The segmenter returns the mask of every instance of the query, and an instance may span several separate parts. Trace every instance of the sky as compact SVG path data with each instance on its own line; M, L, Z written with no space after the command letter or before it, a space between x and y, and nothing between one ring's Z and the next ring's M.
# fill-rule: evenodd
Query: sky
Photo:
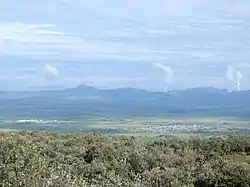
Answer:
M133 87L156 91L164 90L166 86L170 89L182 89L198 87L206 87L227 88L229 80L225 77L228 66L242 73L241 89L250 89L250 0L135 0L118 1L114 0L20 0L1 0L0 7L0 90L26 90L49 89L61 89L86 84L100 88ZM171 80L166 80L167 75L165 70L158 68L153 64L160 64L168 68L168 72L171 71Z

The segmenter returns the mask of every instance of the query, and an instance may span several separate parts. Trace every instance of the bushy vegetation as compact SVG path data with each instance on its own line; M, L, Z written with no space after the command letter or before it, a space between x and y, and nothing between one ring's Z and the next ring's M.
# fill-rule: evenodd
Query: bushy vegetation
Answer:
M100 186L145 187L203 187L224 186L247 187L250 183L250 136L236 135L229 135L222 137L215 137L207 139L196 139L182 140L178 139L162 140L157 140L145 143L138 142L134 137L114 137L103 135L98 133L88 134L75 133L73 134L39 133L32 133L20 132L18 133L0 133L0 186L5 187L75 187Z

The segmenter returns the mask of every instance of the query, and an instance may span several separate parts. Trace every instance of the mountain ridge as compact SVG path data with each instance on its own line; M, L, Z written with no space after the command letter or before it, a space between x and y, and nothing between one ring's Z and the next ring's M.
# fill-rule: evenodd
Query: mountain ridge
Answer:
M161 92L153 92L142 89L132 88L104 89L100 89L86 85L80 85L74 88L69 88L61 90L49 90L18 92L0 92L0 116L10 115L13 116L33 116L52 117L95 116L149 116L180 115L210 115L237 116L241 117L250 116L250 91L228 92L224 89L208 88L197 88L182 90L173 90L167 93Z

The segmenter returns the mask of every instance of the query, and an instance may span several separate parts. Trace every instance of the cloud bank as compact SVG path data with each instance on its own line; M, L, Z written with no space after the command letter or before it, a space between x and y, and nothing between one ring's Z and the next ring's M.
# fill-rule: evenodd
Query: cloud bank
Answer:
M0 72L2 76L19 77L30 76L35 77L31 71L27 76L22 71L17 72L13 67L32 67L36 65L38 69L46 62L56 62L55 66L60 70L60 76L47 71L51 80L57 77L137 77L148 77L148 84L144 84L139 81L133 84L131 80L129 85L154 89L159 82L157 72L152 72L152 63L157 62L161 64L168 62L169 67L174 68L176 76L174 82L170 82L174 88L177 83L183 87L202 85L207 86L211 85L225 87L225 79L224 75L225 69L229 63L237 68L239 63L250 58L249 48L250 44L250 26L249 22L250 10L250 2L246 0L233 1L225 0L192 0L188 1L182 0L160 0L156 2L151 0L125 1L107 0L103 1L94 0L87 3L79 0L66 0L63 4L61 0L27 1L8 0L1 3L0 12L0 59L1 67ZM240 69L241 74L244 74L244 78L238 73L238 79L241 77L241 89L250 88L247 70ZM86 62L90 63L89 72L84 72ZM113 63L127 64L121 67L115 68ZM10 84L16 86L20 84L17 79ZM60 68L65 66L69 67L70 71ZM111 69L108 75L103 69ZM96 79L97 84L103 80ZM46 84L53 82L45 80ZM76 73L82 71L81 75ZM71 84L64 82L68 86ZM121 84L125 85L125 81Z

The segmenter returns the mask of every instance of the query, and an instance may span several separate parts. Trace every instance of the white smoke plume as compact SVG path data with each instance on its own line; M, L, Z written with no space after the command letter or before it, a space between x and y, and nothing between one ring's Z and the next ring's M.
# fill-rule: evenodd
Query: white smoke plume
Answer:
M159 69L163 71L165 75L164 83L165 82L166 84L166 88L165 86L164 92L168 91L169 86L174 76L174 74L172 70L169 66L166 66L160 63L154 63L154 66Z
M226 74L226 78L230 81L234 81L235 78L234 75L235 70L230 66L228 66L227 69Z
M231 91L231 86L235 86L236 83L236 90L239 91L240 91L240 86L241 80L243 76L241 72L240 71L236 71L233 67L229 66L227 67L226 76L227 79L230 83L230 88L229 88Z
M59 74L59 70L55 67L47 63L44 67L44 75L47 80L52 80L56 78L56 76L57 78Z
M241 80L243 76L241 72L239 71L234 72L237 74L235 75L236 77L237 91L240 91L240 86Z

